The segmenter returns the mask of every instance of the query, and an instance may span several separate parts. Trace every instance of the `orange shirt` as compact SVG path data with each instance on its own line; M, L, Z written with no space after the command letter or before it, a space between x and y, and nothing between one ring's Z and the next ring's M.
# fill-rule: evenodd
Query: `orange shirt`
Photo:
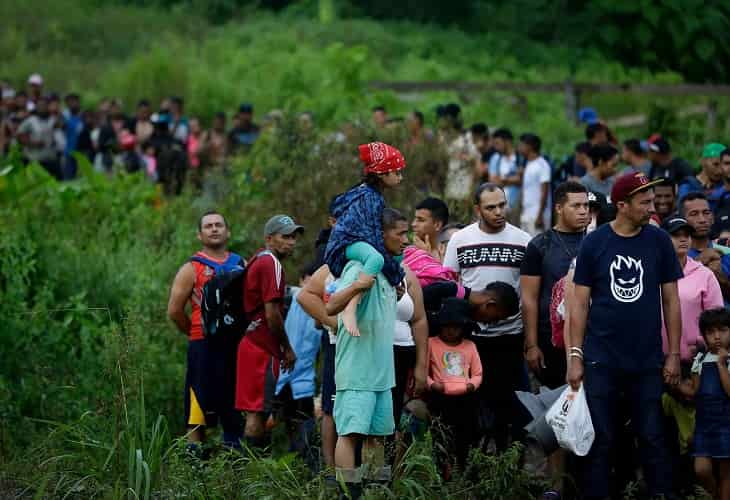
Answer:
M436 382L443 383L445 395L461 395L467 393L467 384L472 384L476 390L482 383L482 366L478 352L474 343L469 340L462 340L458 346L451 346L445 343L438 337L431 337L429 341L429 374L427 380L429 389Z
M204 285L216 274L214 269L199 262L191 261L195 271L195 279L191 301L192 305L191 324L189 334L189 341L200 340L204 338L202 319L202 313L200 305L202 300L202 293ZM222 260L216 259L202 252L197 252L196 255L212 261L222 264L226 261L229 255L228 252Z

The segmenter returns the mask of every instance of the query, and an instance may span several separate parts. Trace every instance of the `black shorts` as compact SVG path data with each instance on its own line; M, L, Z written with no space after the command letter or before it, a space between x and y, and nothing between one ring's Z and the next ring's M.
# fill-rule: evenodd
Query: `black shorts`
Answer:
M211 342L206 339L189 341L188 347L185 392L185 413L186 425L191 426L202 425L212 427L217 425L219 418L226 431L236 432L241 425L241 413L235 410L234 405L236 374L236 350L233 342Z
M334 373L335 371L335 351L336 345L329 342L329 335L325 332L323 335L323 348L322 377L321 404L322 412L330 417L333 413L336 390Z

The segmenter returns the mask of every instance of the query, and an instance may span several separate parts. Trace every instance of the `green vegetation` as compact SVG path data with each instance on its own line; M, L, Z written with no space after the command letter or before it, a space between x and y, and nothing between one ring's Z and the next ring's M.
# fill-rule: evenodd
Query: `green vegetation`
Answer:
M30 72L41 71L52 90L81 92L88 107L104 96L121 96L129 110L141 96L157 100L172 93L186 96L189 112L207 118L220 109L231 110L244 100L255 103L259 111L282 108L286 118L266 131L249 156L235 161L228 176L213 178L203 196L188 190L177 199L162 200L157 188L138 176L120 173L112 178L95 173L83 161L81 178L59 185L36 166L23 167L15 153L0 163L0 345L0 493L77 498L168 497L177 494L198 498L271 497L302 498L320 495L321 479L307 477L300 462L286 455L260 461L218 453L200 469L186 463L180 442L185 340L165 318L168 287L178 267L196 250L195 227L199 213L214 206L226 214L233 228L233 249L248 255L259 245L262 223L274 212L289 212L308 227L298 253L286 266L291 283L307 260L330 197L357 181L356 144L376 137L364 123L371 105L384 103L396 116L419 106L432 122L435 104L452 100L463 103L466 123L509 124L516 131L536 130L554 157L564 155L583 132L565 119L561 95L537 95L519 99L505 93L468 96L439 92L404 100L389 92L370 92L365 84L372 79L458 79L472 81L560 81L575 73L576 80L618 82L678 82L680 75L627 68L593 50L549 47L502 31L477 34L402 21L334 20L326 26L307 18L311 4L279 14L244 11L231 24L215 25L191 14L192 7L131 7L111 2L30 0L0 3L0 76L20 86ZM444 485L437 476L426 443L411 449L399 480L389 489L372 489L371 497L461 498L472 493L482 498L520 498L539 485L519 470L516 450L501 457L475 456L473 468ZM404 189L388 201L407 212L422 195L423 180L432 174L438 153L425 147L407 147L402 131L392 129L384 139L403 147L409 162ZM670 119L675 108L697 99L632 99L603 96L588 100L607 116L649 111L660 104L652 115ZM683 122L676 133L690 160L707 133L701 122ZM314 111L318 129L303 131L294 116L302 110ZM352 125L346 142L335 140L331 132L348 120Z

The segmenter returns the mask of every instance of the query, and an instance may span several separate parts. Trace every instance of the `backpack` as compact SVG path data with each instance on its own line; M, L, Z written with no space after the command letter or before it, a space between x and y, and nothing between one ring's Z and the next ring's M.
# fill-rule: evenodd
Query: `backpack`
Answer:
M203 287L200 304L202 317L202 325L205 338L210 339L240 339L247 329L249 322L246 316L243 305L244 280L247 268L242 258L235 253L231 253L225 262L221 264L198 255L193 256L190 260L200 263L213 269L215 274Z

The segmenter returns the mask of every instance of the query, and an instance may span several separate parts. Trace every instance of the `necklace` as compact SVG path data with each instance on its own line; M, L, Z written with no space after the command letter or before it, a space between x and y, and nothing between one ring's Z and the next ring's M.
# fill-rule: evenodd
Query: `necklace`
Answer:
M553 228L552 232L556 237L564 253L568 256L571 261L577 256L577 248L575 252L571 252L557 229ZM581 242L586 233L585 231L584 231L580 233L581 235Z

